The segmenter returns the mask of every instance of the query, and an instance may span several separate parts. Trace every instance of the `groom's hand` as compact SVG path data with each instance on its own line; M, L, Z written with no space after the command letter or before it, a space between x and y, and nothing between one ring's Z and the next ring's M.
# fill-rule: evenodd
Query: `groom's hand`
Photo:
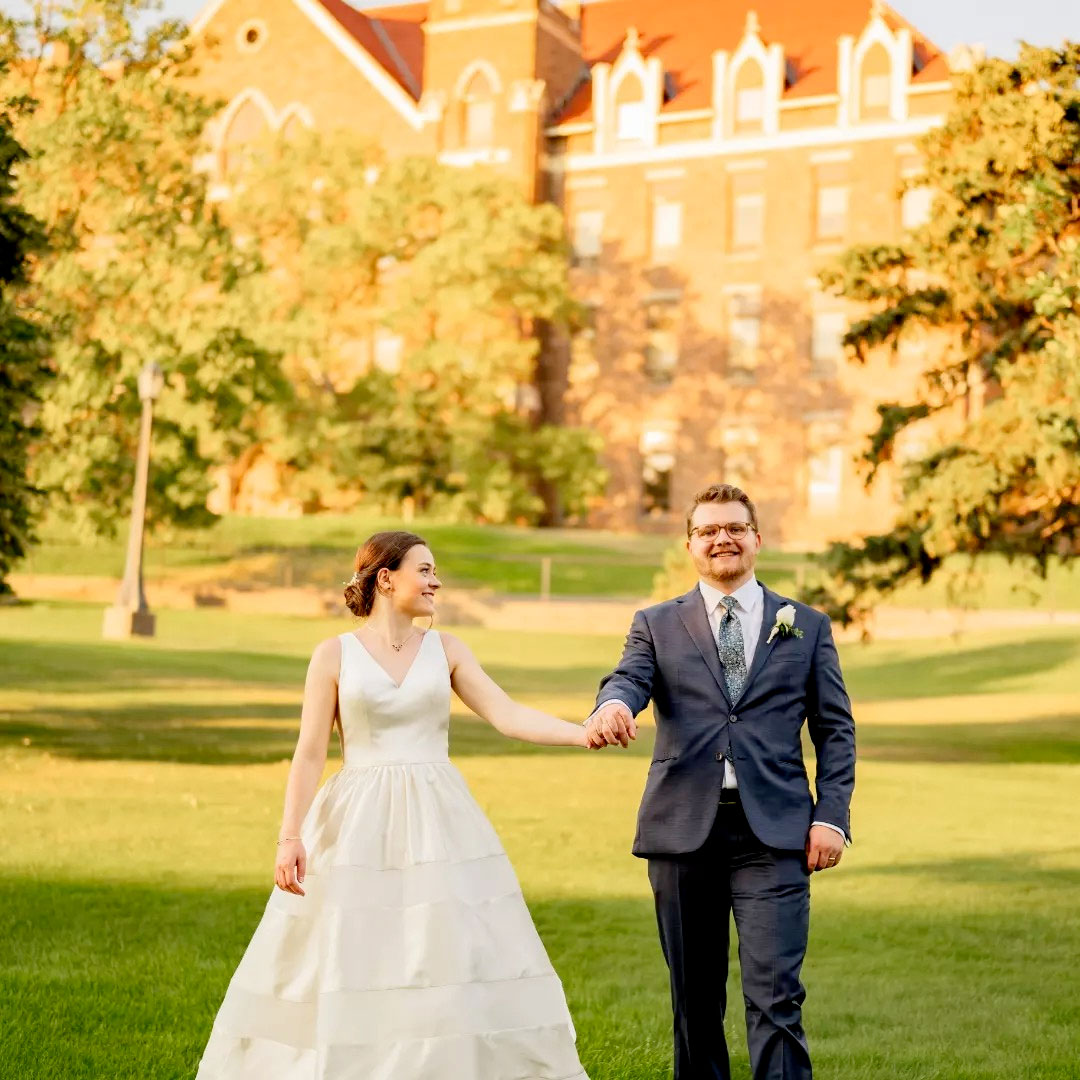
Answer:
M834 868L839 863L843 854L845 841L843 836L834 829L821 825L811 825L806 844L807 865L810 872Z
M634 718L626 706L618 702L609 702L590 717L587 723L587 729L595 747L600 748L607 745L619 744L625 748L631 740L636 739L637 730Z

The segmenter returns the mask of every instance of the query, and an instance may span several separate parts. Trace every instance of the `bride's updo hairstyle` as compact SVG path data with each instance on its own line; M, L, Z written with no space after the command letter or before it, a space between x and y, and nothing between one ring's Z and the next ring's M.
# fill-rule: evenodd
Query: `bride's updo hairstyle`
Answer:
M372 611L377 587L376 580L380 569L397 570L407 553L417 545L426 545L426 541L414 533L403 531L386 531L373 534L357 552L353 577L346 583L344 591L345 603L349 610L358 617L367 617Z

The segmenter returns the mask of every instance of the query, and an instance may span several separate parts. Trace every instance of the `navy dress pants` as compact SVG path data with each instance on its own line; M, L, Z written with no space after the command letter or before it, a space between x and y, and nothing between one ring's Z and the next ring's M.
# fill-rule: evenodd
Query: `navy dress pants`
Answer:
M810 1080L812 1073L808 1047L801 1023L801 1006L806 993L799 978L807 944L809 920L809 877L804 852L767 848L752 833L739 802L720 804L711 834L700 850L680 856L649 857L648 864L662 948L669 970L674 1020L675 1080L730 1080L731 1075L723 1022L726 1010L730 912L735 915L752 1080Z

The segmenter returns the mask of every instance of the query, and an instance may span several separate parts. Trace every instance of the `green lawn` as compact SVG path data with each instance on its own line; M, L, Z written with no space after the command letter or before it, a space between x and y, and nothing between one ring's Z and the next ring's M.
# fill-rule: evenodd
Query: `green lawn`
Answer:
M552 558L551 591L555 596L588 596L638 599L649 596L666 551L678 540L676 534L646 535L583 529L540 529L444 523L421 520L410 525L432 544L444 582L453 587L490 589L504 594L537 595L541 587L541 558ZM326 514L295 518L224 517L210 530L150 538L146 551L147 578L178 580L201 586L265 587L310 585L335 588L349 575L356 547L375 530L402 527L400 519L357 513L345 515ZM928 586L906 586L888 601L906 607L968 606L974 608L1080 610L1080 571L1075 564L1053 564L1046 579L994 556L981 560L978 579L968 577L966 560L956 560ZM88 540L55 521L41 529L41 543L17 569L42 574L121 576L123 569L126 535L112 541ZM812 570L812 556L772 551L767 545L759 559L759 573L766 584L786 594L798 592L797 578Z
M99 640L99 608L41 603L0 610L0 804L5 854L0 880L6 947L0 955L0 1075L29 1080L153 1080L191 1076L222 993L266 902L280 807L306 658L313 643L347 623L272 617L260 621L223 611L161 612L157 640L120 645ZM1013 642L1003 633L950 641L851 646L842 655L857 710L861 762L853 818L856 841L839 870L815 877L806 1019L819 1077L828 1080L1075 1080L1080 1053L1080 1017L1075 966L1080 950L1080 702L1080 635L1047 631ZM511 744L477 721L455 716L452 752L477 797L499 829L569 997L591 1080L659 1080L670 1075L668 995L643 865L628 853L651 741L649 728L630 752L547 750ZM618 653L617 638L501 633L462 630L490 671L516 696L577 718L587 709L597 679ZM738 1080L749 1078L736 985L728 1025Z
M400 520L359 513L288 518L223 517L209 530L150 538L145 552L147 577L246 586L311 585L336 588L351 572L356 548L375 530L408 527L424 536L434 550L441 574L449 585L532 595L540 592L542 557L552 558L551 588L554 595L647 596L670 537L583 530L457 525L421 520L404 527ZM89 542L55 522L41 530L42 543L18 569L43 574L122 575L126 537Z

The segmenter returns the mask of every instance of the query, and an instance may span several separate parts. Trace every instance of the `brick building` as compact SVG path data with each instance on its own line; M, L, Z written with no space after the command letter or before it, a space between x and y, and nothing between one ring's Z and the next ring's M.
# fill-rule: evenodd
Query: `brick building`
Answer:
M893 239L925 217L929 201L918 188L899 198L900 182L919 171L916 142L948 109L951 90L945 57L890 8L864 0L601 0L445 0L359 12L340 0L212 0L192 29L204 53L200 79L204 90L229 102L210 134L217 165L246 141L287 126L353 127L378 138L390 153L429 152L452 164L491 166L518 178L531 198L552 200L564 210L575 255L574 285L594 314L588 330L548 355L540 398L549 417L592 426L603 434L612 482L596 523L628 527L669 526L695 488L718 477L743 484L758 498L768 540L799 548L887 525L895 503L895 480L884 474L867 490L855 462L876 419L876 402L903 396L921 371L925 343L914 341L863 366L845 359L838 343L850 313L817 290L817 268L852 243Z

